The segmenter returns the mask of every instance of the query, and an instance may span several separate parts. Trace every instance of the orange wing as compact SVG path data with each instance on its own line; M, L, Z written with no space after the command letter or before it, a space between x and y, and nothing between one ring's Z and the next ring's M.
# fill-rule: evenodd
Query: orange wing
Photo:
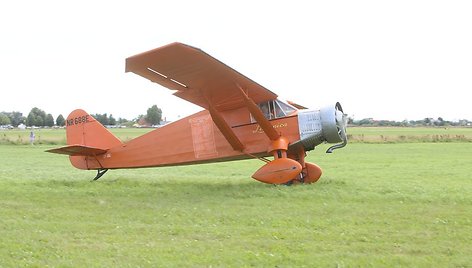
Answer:
M252 100L257 103L266 101L276 99L277 95L248 78L199 49L180 43L173 43L168 45L130 57L126 59L126 72L132 72L148 79L172 90L178 90L173 94L208 110L211 104L218 111L230 110L245 106L244 99L242 98L240 88L244 89Z

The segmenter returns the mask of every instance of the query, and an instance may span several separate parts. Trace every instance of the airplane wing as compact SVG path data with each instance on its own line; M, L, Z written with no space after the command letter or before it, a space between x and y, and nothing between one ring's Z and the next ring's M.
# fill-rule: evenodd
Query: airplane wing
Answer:
M207 109L211 106L218 111L222 111L234 109L245 106L243 98L241 96L241 87L255 103L276 99L277 95L231 68L203 51L197 48L180 43L173 43L168 45L130 57L126 59L126 72L132 72L170 89L177 90L174 95Z

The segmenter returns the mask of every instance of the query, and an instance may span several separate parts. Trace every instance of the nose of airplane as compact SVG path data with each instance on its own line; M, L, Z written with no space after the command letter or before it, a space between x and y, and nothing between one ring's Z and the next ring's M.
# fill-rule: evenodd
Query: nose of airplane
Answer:
M327 106L317 110L300 110L298 114L299 128L301 140L300 141L306 150L312 150L316 146L324 142L331 143L339 143L330 147L326 152L330 154L333 150L344 147L347 143L346 127L347 125L347 116L344 112L339 102L334 105Z

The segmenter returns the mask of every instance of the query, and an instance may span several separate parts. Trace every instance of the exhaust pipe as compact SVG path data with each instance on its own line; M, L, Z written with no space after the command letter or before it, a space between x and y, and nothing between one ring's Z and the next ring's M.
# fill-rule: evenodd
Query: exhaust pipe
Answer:
M346 114L344 114L341 105L337 102L335 108L335 119L338 130L339 137L342 139L342 143L334 145L327 149L326 153L331 153L336 149L342 148L346 146L347 144L347 140L346 129L347 121Z
M340 135L343 140L343 142L339 144L334 145L328 148L326 152L327 153L332 153L333 151L333 150L342 148L346 146L347 144L347 138L344 127L340 129Z

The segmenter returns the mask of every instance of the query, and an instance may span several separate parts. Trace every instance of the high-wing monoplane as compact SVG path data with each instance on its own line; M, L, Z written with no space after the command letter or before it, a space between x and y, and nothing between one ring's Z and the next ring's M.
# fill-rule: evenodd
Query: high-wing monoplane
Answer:
M279 100L277 95L199 49L182 43L173 43L168 45L130 57L126 59L126 72L131 72L174 91L174 95L204 108L204 110L166 125L126 142L121 141L90 115L81 109L74 110L67 118L66 123L67 146L49 150L49 152L69 155L72 165L77 168L87 170L97 170L95 180L101 177L109 169L136 168L186 165L256 158L262 160L264 165L251 176L255 179L264 183L277 184L308 183L316 182L320 177L322 172L319 166L305 161L306 153L322 143L336 143L327 150L328 153L347 144L346 127L346 117L339 103L319 109L308 109L300 105Z

